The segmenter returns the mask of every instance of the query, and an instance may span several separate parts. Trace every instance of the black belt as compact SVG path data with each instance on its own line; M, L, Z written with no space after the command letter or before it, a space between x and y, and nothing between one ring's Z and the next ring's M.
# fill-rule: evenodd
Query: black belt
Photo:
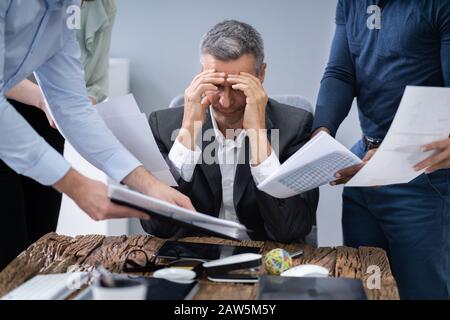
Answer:
M363 136L363 141L368 151L369 150L379 148L383 140L384 139L370 138L372 137Z

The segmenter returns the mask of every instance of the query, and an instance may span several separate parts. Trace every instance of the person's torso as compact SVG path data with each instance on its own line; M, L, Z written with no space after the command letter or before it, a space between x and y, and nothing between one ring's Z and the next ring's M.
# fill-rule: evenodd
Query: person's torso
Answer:
M242 141L242 145L225 148L220 152L217 146L213 154L221 152L227 159L238 155L238 165L233 164L229 167L221 167L217 163L211 164L202 159L202 163L197 165L191 183L191 191L188 195L197 211L219 217L221 212L225 215L225 203L230 212L235 214L238 221L254 231L251 239L258 240L268 239L264 225L264 220L260 212L260 208L257 201L257 187L250 170L248 138L246 142ZM269 141L272 141L273 128L280 131L273 137L278 136L278 146L271 145L278 153L279 160L282 164L290 156L287 152L292 146L292 142L298 134L299 130L298 125L304 122L307 112L301 109L279 104L270 100L266 113L266 118L270 119L273 127L268 131ZM158 116L158 136L168 153L173 145L173 132L181 126L183 115L183 107L157 111ZM218 143L214 137L203 145L203 152L209 153L211 144ZM213 124L209 120L209 127L206 123L203 130L213 129ZM207 117L211 117L209 111ZM306 127L304 131L310 131ZM224 194L227 198L223 200Z
M406 85L431 86L444 86L441 59L441 36L437 23L435 2L431 0L351 0L342 2L349 47L355 69L356 85L356 93L362 127L364 134L377 138L383 138L388 130L398 107Z
M4 83L4 91L7 91L19 82L26 78L59 51L62 47L71 30L72 24L75 28L75 24L77 17L77 13L75 7L70 7L79 3L79 1L73 0L35 0L31 1L20 0L16 1L7 1L0 4L0 13L6 13L5 18L5 27L4 40L5 52L3 69Z

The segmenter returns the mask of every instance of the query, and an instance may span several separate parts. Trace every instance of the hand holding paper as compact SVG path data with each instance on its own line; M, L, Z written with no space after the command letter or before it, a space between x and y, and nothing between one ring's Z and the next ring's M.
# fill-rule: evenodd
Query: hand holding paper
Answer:
M277 198L287 198L313 189L333 181L337 171L355 165L360 165L361 161L359 158L325 132L320 132L286 161L282 164L280 168L258 186L259 189Z
M378 186L394 184L407 183L423 173L426 167L434 163L440 164L443 160L444 168L446 163L446 151L435 159L434 149L424 152L422 146L436 141L448 139L450 130L450 88L418 87L407 87L396 115L387 135L380 147L373 157L346 185L354 187ZM437 161L422 162L429 157ZM418 172L414 167L421 162ZM441 146L446 150L444 142Z

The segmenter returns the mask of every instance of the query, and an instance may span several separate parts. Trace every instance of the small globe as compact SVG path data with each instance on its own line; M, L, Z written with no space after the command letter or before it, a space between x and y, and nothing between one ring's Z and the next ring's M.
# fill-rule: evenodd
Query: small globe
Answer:
M278 248L270 251L264 256L263 261L265 268L270 275L278 275L292 267L292 259L289 253L285 250Z

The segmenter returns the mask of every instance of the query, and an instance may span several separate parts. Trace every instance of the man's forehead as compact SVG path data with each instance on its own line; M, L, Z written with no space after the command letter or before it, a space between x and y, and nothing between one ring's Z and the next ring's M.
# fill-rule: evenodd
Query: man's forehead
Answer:
M202 57L202 64L203 70L208 70L213 69L219 72L223 72L227 74L238 74L241 72L251 73L254 74L255 72L255 66L256 62L254 57L248 54L244 55L237 59L233 60L228 60L226 61L218 59L208 54L204 54Z

